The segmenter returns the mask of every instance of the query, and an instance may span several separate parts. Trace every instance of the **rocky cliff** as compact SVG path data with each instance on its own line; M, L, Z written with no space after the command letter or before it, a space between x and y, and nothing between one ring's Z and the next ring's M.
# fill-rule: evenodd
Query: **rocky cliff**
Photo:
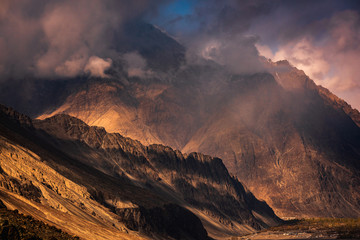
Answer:
M209 239L208 234L213 237L223 237L237 235L281 223L266 203L257 200L252 194L245 189L237 179L231 177L220 159L194 153L187 156L162 145L143 146L140 142L129 139L115 133L108 133L102 127L91 127L80 120L66 115L57 115L43 121L33 120L2 105L0 114L1 120L1 199L11 209L16 209L86 239L108 239L106 235L111 234L112 239L164 238L183 239Z

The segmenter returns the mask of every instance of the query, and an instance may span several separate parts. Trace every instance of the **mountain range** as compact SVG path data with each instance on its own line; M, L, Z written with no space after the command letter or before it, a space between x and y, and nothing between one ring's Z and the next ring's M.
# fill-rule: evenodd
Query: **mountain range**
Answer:
M275 73L261 73L250 75L227 75L216 67L206 66L192 66L181 71L172 82L154 82L150 80L135 80L127 84L111 79L93 79L81 85L54 110L40 115L40 119L63 113L79 118L91 125L104 126L108 132L118 132L123 135L138 140L144 144L161 144L168 145L185 153L200 152L223 159L225 165L233 175L237 176L257 197L268 202L278 215L284 217L310 217L321 216L354 217L359 216L359 173L360 143L359 112L325 89L316 85L302 72L292 67L286 62L270 63Z
M154 238L195 239L220 238L242 234L281 223L279 217L360 217L360 113L328 90L315 84L306 74L286 61L273 62L260 57L265 70L253 73L235 73L212 60L187 56L186 48L173 38L150 24L137 22L127 25L122 33L127 38L122 38L117 51L121 54L138 54L147 64L137 75L131 74L125 59L114 59L111 68L106 71L107 77L95 77L84 75L73 78L45 80L32 77L25 79L3 82L1 90L0 101L30 116L23 115L3 106L1 116L2 152L1 165L4 182L11 182L2 195L5 204L25 211L72 233L88 239L92 225L97 229L98 239L106 239L107 232L126 238L146 237ZM86 219L83 232L78 231L80 219ZM63 222L56 216L59 212L70 221Z
M17 209L23 213L85 239L209 239L213 237L220 238L247 233L281 223L267 204L258 200L235 178L230 176L226 168L220 159L196 153L185 155L168 147L157 145L144 146L139 142L124 137L116 133L108 133L102 127L90 127L79 119L65 115L59 115L43 120L34 120L2 105L0 114L1 152L1 178L0 199L9 209Z

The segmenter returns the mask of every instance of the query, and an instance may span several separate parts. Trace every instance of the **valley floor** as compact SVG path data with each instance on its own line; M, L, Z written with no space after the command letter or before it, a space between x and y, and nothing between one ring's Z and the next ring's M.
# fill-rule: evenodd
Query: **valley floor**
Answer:
M298 239L296 240L305 239L360 239L360 218L356 219L336 218L311 218L313 219L290 220L283 225L252 234L240 237L234 237L230 240L243 240L247 239L252 240L252 239L261 240L283 240Z

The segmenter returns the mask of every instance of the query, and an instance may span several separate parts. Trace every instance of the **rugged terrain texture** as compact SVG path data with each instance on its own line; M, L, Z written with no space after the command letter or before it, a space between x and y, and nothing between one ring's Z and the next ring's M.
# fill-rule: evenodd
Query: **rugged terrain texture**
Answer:
M135 80L127 85L115 80L89 81L68 97L62 105L49 115L45 114L41 118L60 113L66 113L84 120L87 124L104 126L108 131L119 132L123 135L139 140L145 144L161 143L189 153L195 151L222 158L227 168L249 187L255 196L268 202L281 217L293 217L336 216L359 217L360 202L359 204L360 183L359 173L360 143L359 113L327 90L314 84L303 72L291 67L287 62L271 63L272 72L250 75L227 75L215 66L204 66L190 67L178 73L173 82L143 82Z
M213 119L200 128L183 149L183 151L198 151L222 157L230 171L234 173L253 191L256 196L267 201L280 216L312 217L316 216L359 217L359 196L360 130L356 123L345 111L350 107L342 101L332 101L333 95L327 95L323 88L317 87L303 72L293 68L287 64L281 72L275 72L276 82L270 76L267 83L262 83L233 99L225 104L225 109ZM233 89L242 89L236 86L232 82Z
M360 217L360 211L360 131L359 112L324 88L318 86L301 71L291 66L285 61L275 63L264 61L267 69L263 72L244 75L234 74L216 63L202 59L189 60L185 58L184 48L173 39L154 27L141 23L132 23L125 31L128 38L122 45L121 52L137 52L143 56L153 74L151 77L130 77L121 62L114 61L112 68L108 70L109 78L101 79L82 77L75 79L52 81L53 82L29 80L37 94L24 94L19 91L23 86L3 88L2 100L41 119L63 113L76 117L93 126L103 126L109 132L117 132L124 136L138 140L143 144L163 144L187 153L196 151L221 158L231 174L236 175L258 198L267 201L279 216L290 217Z
M23 239L30 240L72 240L79 239L78 237L70 235L54 227L44 223L36 220L30 216L25 216L22 214L18 213L18 210L11 211L7 209L5 205L0 201L0 225L1 223L0 232L0 238L8 240L19 240Z
M180 152L161 145L144 146L139 142L123 137L119 133L110 134L100 127L90 127L79 119L65 115L59 115L43 120L33 120L6 107L1 106L0 117L0 151L1 167L0 198L10 209L15 209L85 239L139 239L143 238L170 239L209 239L208 234L212 237L221 238L254 231L269 226L273 226L281 222L266 203L258 201L250 192L245 189L237 179L231 177L220 159L194 153L184 156Z

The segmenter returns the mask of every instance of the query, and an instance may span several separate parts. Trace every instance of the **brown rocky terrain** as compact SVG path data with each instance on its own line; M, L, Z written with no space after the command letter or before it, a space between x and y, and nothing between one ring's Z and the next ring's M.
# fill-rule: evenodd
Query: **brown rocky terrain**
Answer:
M235 178L230 176L221 160L197 153L193 153L185 156L180 152L161 145L144 146L139 142L124 137L116 133L108 133L102 127L91 127L80 120L66 115L59 115L43 120L33 120L6 107L1 106L0 119L1 172L0 191L0 198L9 209L16 209L25 214L85 239L145 239L149 238L162 239L209 239L208 235L217 239L246 233L276 225L281 222L264 202L259 201Z
M288 66L289 72L274 73L280 86L261 86L249 95L239 96L236 105L232 101L226 104L226 110L200 128L182 151L198 151L221 157L231 172L235 173L254 193L258 197L267 201L274 208L276 213L285 217L313 217L318 216L359 217L359 165L360 133L359 128L356 124L356 110L351 111L355 113L351 118L346 111L350 107L342 101L332 101L333 95L327 95L323 88L317 86L302 72ZM237 118L230 118L233 114Z
M177 74L173 83L165 82L143 82L138 80L127 84L114 80L99 81L93 80L66 98L63 104L50 114L43 114L40 119L59 113L66 113L79 118L91 125L101 125L111 132L119 132L123 135L139 140L145 144L161 143L169 145L184 152L200 152L222 158L227 168L249 187L255 196L268 202L280 216L287 217L342 216L359 217L359 168L360 130L358 126L359 113L327 90L314 84L303 72L291 67L287 62L271 63L273 72L250 75L228 75L215 66L206 66L190 67Z
M45 239L56 240L72 240L79 239L78 237L70 235L54 227L44 223L36 220L30 216L25 216L22 214L18 213L18 209L13 211L6 209L6 206L0 201L0 221L1 225L0 230L0 238L8 240L18 240L22 239L31 240L41 240Z
M186 153L199 152L221 158L231 174L239 178L258 198L266 201L278 215L285 217L359 217L360 213L360 162L360 143L359 112L324 88L315 84L304 72L293 67L286 61L274 63L265 61L266 71L252 74L234 74L216 63L202 59L186 62L184 47L156 28L142 23L132 23L125 31L127 38L121 45L120 52L137 52L146 60L150 70L155 74L150 77L131 77L121 61L114 61L112 68L108 70L109 78L94 78L83 76L73 79L60 79L56 81L30 80L26 81L35 91L26 94L18 90L24 87L20 84L12 83L2 89L1 101L13 106L41 119L64 113L78 118L92 126L102 126L109 132L117 132L126 137L138 140L143 144L163 144Z

